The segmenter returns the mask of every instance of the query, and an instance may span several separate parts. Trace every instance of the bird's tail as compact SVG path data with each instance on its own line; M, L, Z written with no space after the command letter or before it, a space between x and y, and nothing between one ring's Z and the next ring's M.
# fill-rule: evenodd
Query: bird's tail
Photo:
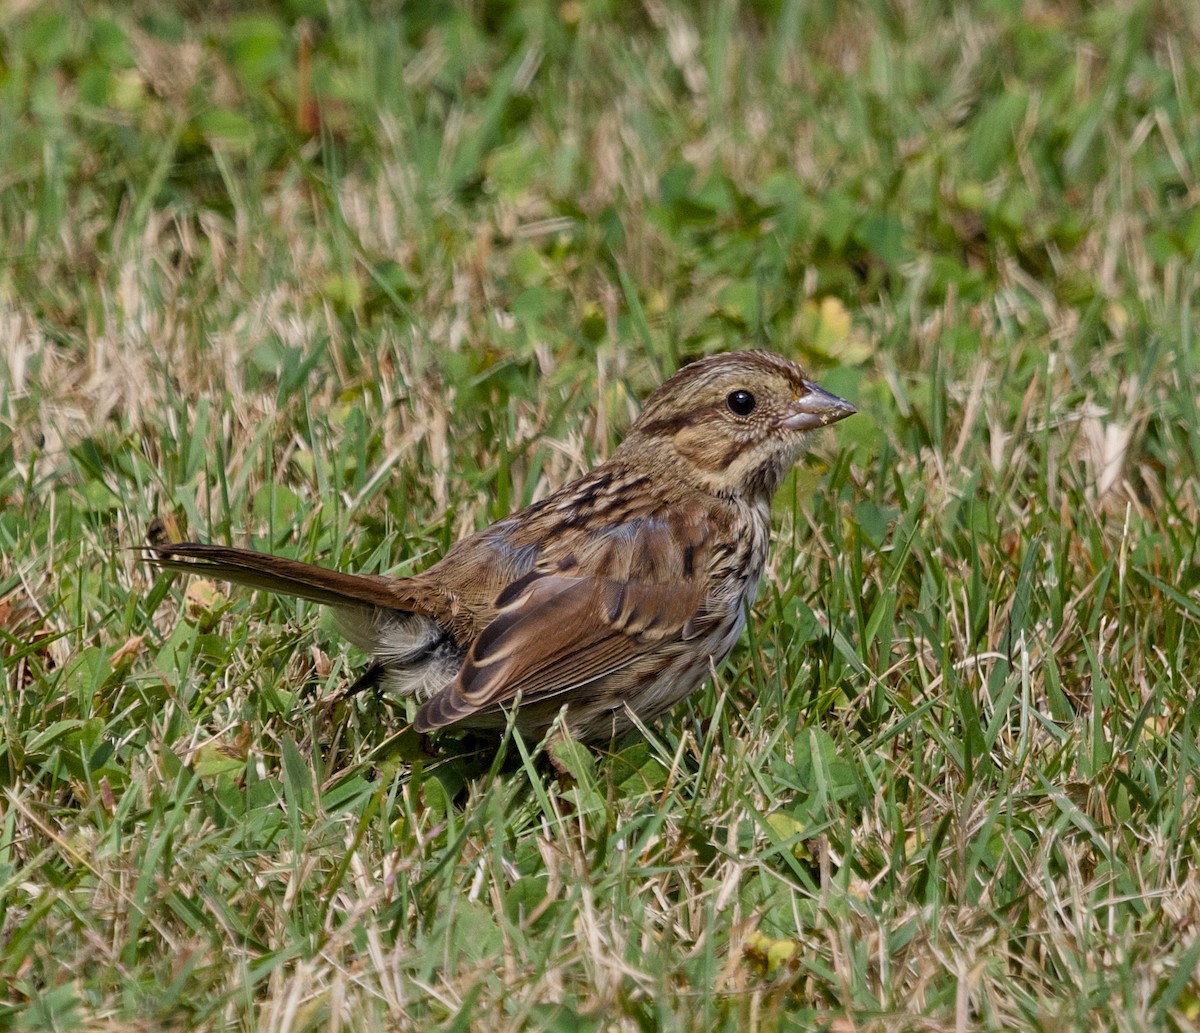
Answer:
M221 579L251 587L337 607L359 606L364 605L412 611L414 602L403 589L404 580L380 575L350 574L287 558L246 549L192 542L168 542L158 541L143 547L145 559L159 568Z

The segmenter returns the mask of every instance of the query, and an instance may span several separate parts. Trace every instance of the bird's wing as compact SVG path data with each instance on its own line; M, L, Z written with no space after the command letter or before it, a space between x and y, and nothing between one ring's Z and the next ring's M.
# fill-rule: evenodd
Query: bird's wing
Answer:
M603 571L575 577L573 568L562 572L535 570L510 585L496 601L496 615L475 640L457 677L421 707L414 726L420 731L432 731L481 712L498 710L520 699L522 705L544 701L603 678L639 660L666 640L699 635L707 624L705 565L696 550L707 548L707 535L684 537L663 523L649 520L636 528L623 528L609 568L626 576L614 577ZM674 573L674 577L643 581L632 575L644 566L634 562L632 571L627 553L656 557L655 569ZM674 552L673 563L665 557Z

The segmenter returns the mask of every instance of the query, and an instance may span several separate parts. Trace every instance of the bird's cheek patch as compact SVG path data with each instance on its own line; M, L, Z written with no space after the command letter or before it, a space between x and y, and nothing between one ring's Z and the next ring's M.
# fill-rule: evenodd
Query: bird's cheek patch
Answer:
M698 469L710 471L725 470L744 447L741 443L715 433L712 427L697 423L680 428L674 436L674 443L680 455L694 464Z

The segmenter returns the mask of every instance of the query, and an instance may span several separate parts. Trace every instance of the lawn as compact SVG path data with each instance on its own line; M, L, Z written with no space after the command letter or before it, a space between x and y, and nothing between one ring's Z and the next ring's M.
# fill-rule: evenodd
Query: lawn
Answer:
M1200 1027L1200 346L1200 5L1168 0L685 3L677 0L402 5L310 0L255 4L17 2L0 13L0 1029L297 1031L1190 1030ZM778 495L769 572L741 643L714 682L637 740L566 755L573 778L556 778L535 744L444 738L430 756L396 700L343 694L364 663L314 605L154 573L135 550L156 518L186 534L363 571L416 572L463 535L542 496L611 452L648 392L688 358L754 345L793 356L861 413L824 434Z

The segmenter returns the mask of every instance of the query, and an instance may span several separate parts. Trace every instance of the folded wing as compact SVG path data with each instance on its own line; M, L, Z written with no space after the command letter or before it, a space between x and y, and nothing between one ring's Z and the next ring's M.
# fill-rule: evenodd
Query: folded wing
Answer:
M708 535L693 525L684 532L658 521L644 521L635 527L623 526L607 551L603 569L577 574L578 563L564 564L566 571L534 570L508 587L496 601L497 612L472 645L457 677L421 707L414 724L418 731L432 731L481 714L504 710L519 700L522 707L544 703L622 671L668 642L701 634L706 625L704 563ZM646 581L633 578L630 571L647 569L646 565L628 563L630 553L645 555L650 550L659 560L651 567L657 580Z

